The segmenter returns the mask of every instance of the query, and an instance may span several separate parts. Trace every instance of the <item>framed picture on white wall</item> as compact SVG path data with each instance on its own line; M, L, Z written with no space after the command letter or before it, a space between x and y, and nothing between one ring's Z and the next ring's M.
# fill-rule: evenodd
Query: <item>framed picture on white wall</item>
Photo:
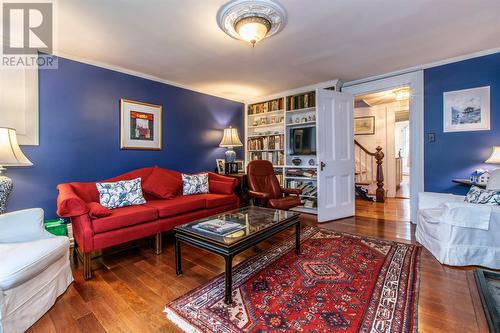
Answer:
M375 117L373 116L368 116L364 117L355 117L354 120L354 135L374 135L375 133Z
M450 132L473 131L490 130L490 86L448 92L444 92L443 97L444 110L443 111L443 132Z

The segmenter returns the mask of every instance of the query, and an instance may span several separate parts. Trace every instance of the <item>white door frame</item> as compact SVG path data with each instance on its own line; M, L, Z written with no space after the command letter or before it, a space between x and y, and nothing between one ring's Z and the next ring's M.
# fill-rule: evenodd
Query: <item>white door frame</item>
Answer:
M410 156L411 160L410 167L410 215L412 223L416 224L418 207L418 193L424 191L424 98L423 71L419 70L413 72L384 78L360 80L349 82L344 84L342 91L350 93L354 95L362 95L370 93L392 89L409 85L411 94L410 99Z

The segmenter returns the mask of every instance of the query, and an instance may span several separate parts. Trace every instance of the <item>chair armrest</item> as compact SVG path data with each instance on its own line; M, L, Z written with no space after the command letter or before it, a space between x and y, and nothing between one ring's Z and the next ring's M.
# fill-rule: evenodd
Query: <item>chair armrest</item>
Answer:
M250 197L252 197L263 200L268 200L270 195L267 193L260 192L249 190L248 193Z
M43 225L44 215L43 209L39 208L35 208L31 209L21 210L0 215L0 243L26 241L50 237L50 234L45 230Z
M285 188L281 187L281 191L286 194L288 195L292 194L295 195L299 196L298 195L302 194L302 190L300 189L289 188Z
M75 192L71 184L61 184L57 186L58 193L57 202L57 215L61 217L70 217L84 215L88 213L89 209L84 200L79 197Z
M455 195L446 193L424 192L420 192L418 198L418 209L422 209L437 208L443 204L449 202L463 202L465 198L464 196Z

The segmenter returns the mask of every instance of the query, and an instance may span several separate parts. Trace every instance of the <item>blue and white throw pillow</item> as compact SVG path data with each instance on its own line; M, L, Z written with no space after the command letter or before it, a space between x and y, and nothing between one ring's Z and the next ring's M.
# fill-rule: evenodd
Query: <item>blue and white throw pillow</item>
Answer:
M472 186L466 196L465 201L469 203L481 204L500 205L500 192L495 190L490 190L482 189L476 186Z
M200 194L209 193L208 173L202 173L200 174L192 175L182 174L182 179L183 195L187 195Z
M143 196L141 185L141 178L135 178L137 179L105 183L96 183L96 186L99 193L100 204L109 209L134 205L138 205L146 203L146 201Z

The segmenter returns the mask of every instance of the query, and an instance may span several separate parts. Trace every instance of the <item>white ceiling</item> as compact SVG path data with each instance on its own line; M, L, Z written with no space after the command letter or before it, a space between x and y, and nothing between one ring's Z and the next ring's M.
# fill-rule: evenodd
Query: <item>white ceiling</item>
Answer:
M57 4L58 36L58 54L104 64L150 75L198 90L233 99L244 100L336 78L348 81L386 73L406 68L481 51L500 47L500 0L280 0L288 13L288 24L281 33L260 43L253 49L246 43L232 39L219 30L216 21L216 12L227 0L58 0Z

